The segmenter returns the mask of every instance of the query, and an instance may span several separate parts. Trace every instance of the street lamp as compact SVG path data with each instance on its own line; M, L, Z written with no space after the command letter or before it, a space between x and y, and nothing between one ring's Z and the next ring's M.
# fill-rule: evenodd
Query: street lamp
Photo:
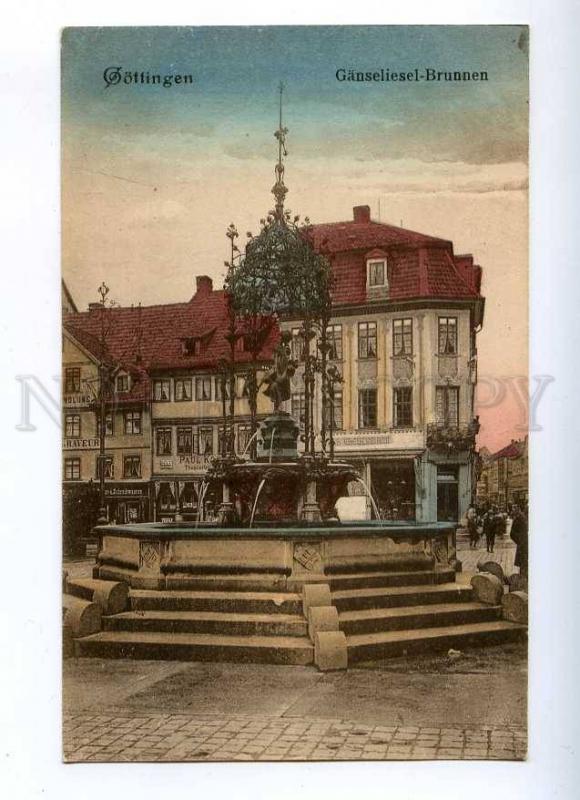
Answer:
M98 369L99 375L99 395L98 399L99 429L99 511L97 523L104 524L108 523L105 499L105 447L106 425L106 391L107 369L105 362L106 333L105 328L105 310L106 298L110 290L103 281L98 290L101 297L100 304L101 324L100 347L100 360Z

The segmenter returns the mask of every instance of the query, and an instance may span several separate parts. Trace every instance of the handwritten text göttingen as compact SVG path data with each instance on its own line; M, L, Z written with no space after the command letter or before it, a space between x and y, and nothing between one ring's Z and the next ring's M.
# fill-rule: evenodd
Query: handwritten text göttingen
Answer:
M179 85L193 85L193 75L175 73L162 75L162 74L139 70L127 70L120 66L108 66L103 73L103 78L106 88L114 86L130 86L141 85L160 86L166 88Z

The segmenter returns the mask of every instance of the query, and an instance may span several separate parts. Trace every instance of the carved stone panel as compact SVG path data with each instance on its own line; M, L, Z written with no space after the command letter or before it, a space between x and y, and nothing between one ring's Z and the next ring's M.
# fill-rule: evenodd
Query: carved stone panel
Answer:
M458 374L458 356L446 355L444 356L439 356L438 361L438 373L441 378L455 378Z
M413 361L407 357L396 357L392 359L393 380L398 381L408 381L412 379L413 373Z
M319 573L323 571L323 562L320 543L295 543L293 557L294 562L293 567L293 572L304 572Z
M359 383L363 383L369 381L375 381L377 376L377 359L361 360L358 363L358 373Z
M139 549L139 566L141 571L152 572L159 572L160 568L161 554L161 542L141 541Z

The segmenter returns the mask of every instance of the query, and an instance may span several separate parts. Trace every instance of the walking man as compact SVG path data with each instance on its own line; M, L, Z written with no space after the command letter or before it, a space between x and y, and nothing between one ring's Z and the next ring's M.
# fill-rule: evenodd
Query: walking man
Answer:
M492 509L489 509L484 516L483 521L483 531L486 541L487 553L493 553L495 541L496 529L496 515Z
M468 530L469 538L470 549L476 549L478 540L477 523L477 517L475 507L471 504L467 512L467 526Z

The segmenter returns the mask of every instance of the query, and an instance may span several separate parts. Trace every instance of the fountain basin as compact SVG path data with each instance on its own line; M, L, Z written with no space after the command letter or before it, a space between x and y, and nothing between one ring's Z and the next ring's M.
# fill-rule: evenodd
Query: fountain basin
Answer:
M326 524L258 525L252 528L223 527L204 522L196 526L186 523L152 523L98 526L95 530L100 540L94 577L126 581L133 588L160 589L194 587L196 578L206 576L239 577L246 587L251 587L254 577L256 589L280 591L299 591L305 583L322 582L335 573L390 570L461 569L456 559L455 526L448 523L405 523L378 521Z

